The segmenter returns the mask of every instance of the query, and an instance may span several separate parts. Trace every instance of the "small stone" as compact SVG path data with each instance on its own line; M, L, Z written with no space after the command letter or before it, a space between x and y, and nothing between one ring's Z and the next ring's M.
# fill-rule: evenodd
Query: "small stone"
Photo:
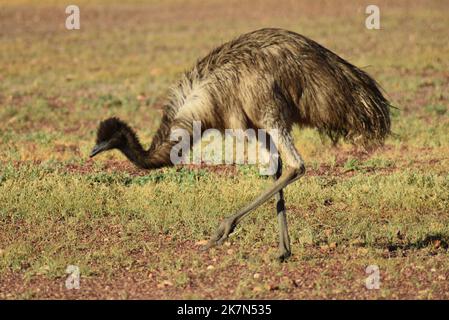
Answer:
M199 240L201 241L197 241L195 244L199 246L202 246L207 244L208 242L208 240Z
M255 278L256 280L261 278L261 277L260 273L255 273L253 276L254 280Z
M441 244L441 241L440 240L437 240L433 241L434 248L436 249L440 248Z
M164 288L169 286L173 286L173 283L172 282L168 280L165 280L163 281L156 286L159 288Z
M274 291L279 290L279 286L277 285L268 285L266 286L267 290Z
M261 292L264 290L259 286L257 286L253 288L253 292Z
M366 248L358 248L357 253L360 255L364 255L368 254L369 250Z
M214 268L214 266L213 265L209 265L208 267L207 265L207 270L213 270Z

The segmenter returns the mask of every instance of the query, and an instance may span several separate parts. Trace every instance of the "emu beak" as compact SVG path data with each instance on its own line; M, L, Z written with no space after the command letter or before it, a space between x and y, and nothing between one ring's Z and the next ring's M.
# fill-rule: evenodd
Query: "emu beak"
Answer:
M91 158L100 153L108 149L109 144L106 142L102 142L98 144L92 149L92 150L89 157Z

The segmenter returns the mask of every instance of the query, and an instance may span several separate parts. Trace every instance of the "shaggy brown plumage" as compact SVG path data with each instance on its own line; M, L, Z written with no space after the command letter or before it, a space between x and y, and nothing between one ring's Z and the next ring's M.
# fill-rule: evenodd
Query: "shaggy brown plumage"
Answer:
M169 99L165 106L160 127L153 139L150 149L146 153L147 160L135 164L142 167L148 168L170 165L169 152L174 143L169 140L170 130L175 127L191 130L193 120L201 121L202 129L249 128L286 127L289 131L293 124L315 128L327 135L335 142L340 138L365 145L382 143L390 129L389 103L382 94L377 83L366 73L312 40L293 32L280 29L262 29L241 36L216 48L204 58L198 61L194 68L184 74L178 83L171 89ZM117 126L113 120L108 120L102 127L109 126L110 132L117 130ZM117 122L126 128L130 128L121 122Z
M390 120L389 105L375 80L366 73L312 40L291 31L269 28L245 34L216 48L187 71L170 91L160 126L148 150L143 149L133 130L123 122L115 118L102 122L98 130L97 147L91 155L117 147L135 164L143 168L155 168L172 165L169 157L171 148L177 141L170 141L170 131L175 128L183 128L191 133L193 121L201 121L202 130L213 128L223 130L227 128L242 129L278 129L280 136L276 144L285 165L292 169L285 174L285 180L278 173L279 181L257 200L230 220L217 233L216 242L229 233L245 214L274 194L278 193L278 201L283 201L281 189L304 173L304 162L292 143L291 130L293 125L316 128L320 132L327 135L335 142L341 138L364 145L382 143L390 131ZM285 217L281 219L281 240L284 256L290 252ZM285 211L278 208L281 217Z

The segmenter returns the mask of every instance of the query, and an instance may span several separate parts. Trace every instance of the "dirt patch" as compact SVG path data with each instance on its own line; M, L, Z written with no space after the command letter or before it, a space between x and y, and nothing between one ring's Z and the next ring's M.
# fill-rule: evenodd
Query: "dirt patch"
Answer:
M54 147L54 151L61 153L69 152L75 154L79 156L81 156L81 154L78 146L77 145L69 144L68 145L62 144L55 144Z
M304 253L294 255L289 262L282 264L267 262L256 270L248 270L249 262L239 259L229 260L235 253L233 244L206 252L198 251L199 246L191 241L176 242L164 239L159 250L172 250L175 257L185 257L186 264L178 270L178 275L182 275L182 281L162 268L154 267L150 268L144 267L151 259L137 251L133 253L133 260L137 262L132 267L115 271L110 275L81 276L79 290L65 288L66 277L49 278L42 275L27 277L20 272L4 274L0 280L0 298L5 299L21 298L42 299L179 299L188 297L213 298L260 298L315 299L319 298L332 299L380 299L388 291L388 298L397 299L423 298L444 299L449 298L449 282L444 280L449 278L449 274L444 267L445 259L444 254L420 257L419 253L414 257L408 257L409 264L405 262L405 258L390 258L389 266L380 266L381 286L384 290L370 290L365 287L366 272L366 262L348 262L356 258L363 261L364 249L354 247L338 248L328 248L313 246L306 247ZM193 257L201 259L203 264L196 266L187 263ZM247 260L263 251L250 250ZM226 267L222 264L226 260Z

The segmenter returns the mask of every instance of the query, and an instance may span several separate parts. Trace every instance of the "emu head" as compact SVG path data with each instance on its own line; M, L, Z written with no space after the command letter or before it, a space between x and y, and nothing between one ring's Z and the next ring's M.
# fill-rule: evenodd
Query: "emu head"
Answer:
M91 158L100 153L105 151L114 149L118 149L122 151L127 145L128 140L129 142L130 135L135 135L131 128L127 124L121 120L117 118L113 117L103 121L100 123L97 131L96 144L90 154Z

